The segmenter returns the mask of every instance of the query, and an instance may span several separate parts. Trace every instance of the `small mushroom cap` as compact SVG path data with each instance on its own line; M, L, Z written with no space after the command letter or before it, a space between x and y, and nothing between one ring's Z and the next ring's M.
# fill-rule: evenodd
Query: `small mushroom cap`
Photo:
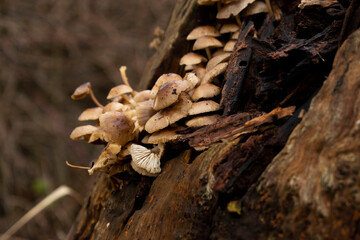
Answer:
M169 73L165 74L162 74L157 80L152 88L151 93L155 96L158 91L158 90L161 86L167 82L168 82L176 80L182 80L182 77L180 75L173 73Z
M121 146L117 144L108 144L105 148L100 155L98 159L92 168L88 170L89 175L91 175L95 172L105 168L114 163L117 159L117 155L120 151L121 150Z
M237 24L233 23L228 23L226 24L225 24L221 27L220 32L220 34L223 34L235 32L239 30L239 26Z
M127 93L131 93L133 90L132 88L127 85L123 84L116 86L111 89L107 97L107 99L111 99L125 94Z
M200 26L195 28L188 34L188 35L186 39L189 40L194 40L200 38L200 37L209 36L215 37L220 36L220 34L218 30L215 27L211 26Z
M85 98L90 92L91 85L90 82L87 82L83 84L76 88L74 92L71 97L72 99L77 100Z
M232 39L230 40L225 44L224 49L225 52L232 52L234 50L236 42L238 41Z
M211 100L206 100L194 103L193 103L189 111L189 115L195 115L203 113L217 111L221 109L219 104Z
M221 54L213 57L209 60L206 66L206 72L208 72L212 69L217 65L220 63L221 63L228 60L230 57L231 53L225 52Z
M211 98L220 94L220 87L210 83L206 83L201 85L195 89L193 94L192 95L192 100L195 101L196 101L202 98Z
M207 48L220 47L224 46L223 45L219 40L213 37L209 36L203 36L205 37L201 37L196 40L193 46L193 50L199 50Z
M102 114L103 110L101 107L95 107L93 108L89 108L83 111L78 118L79 121L96 120L98 119L101 114Z
M221 63L217 65L208 72L207 72L203 78L202 77L201 84L202 84L210 82L217 76L224 72L227 68L228 64L226 61L225 63Z
M256 1L251 4L243 11L241 15L244 16L248 16L257 14L262 13L267 13L268 11L268 9L265 3L261 1Z
M127 117L124 113L120 112L108 112L101 115L99 119L100 129L92 134L90 138L91 143L99 138L104 141L111 143L116 143L122 146L135 138L135 134L133 133L134 127L134 122Z
M188 115L188 112L192 104L190 97L187 93L183 92L179 95L179 99L177 103L170 107L161 110L154 115L147 121L145 125L145 129L148 133L152 133L165 128L171 124L172 124Z
M215 123L221 118L220 115L214 114L216 115L198 116L197 116L186 122L186 126L191 127L199 127L213 124Z
M232 15L235 16L237 15L243 10L250 4L256 1L254 0L240 0L242 1L238 1L230 3L226 5L221 9L218 12L216 16L216 18L221 19L226 19L231 17Z
M207 60L208 59L199 54L192 52L190 52L186 54L180 59L180 61L179 65L194 65L198 64L202 62L206 62Z
M151 99L143 102L139 102L136 107L136 115L138 122L141 127L144 127L145 123L157 112L153 109L153 100Z
M156 132L150 135L149 135L148 139L146 139L147 144L156 144L170 142L176 141L180 136L180 135L176 133L177 131L182 130L185 128L183 127L179 126L177 127L167 128Z
M224 53L226 52L222 49L224 48L219 48L221 49L217 49L212 55L212 57L215 57Z
M98 128L94 126L90 125L86 125L82 126L79 126L74 129L70 135L70 138L74 140L79 140L83 139L88 140L91 134L97 130Z
M167 82L160 87L155 97L153 105L153 109L157 111L165 108L173 104L177 101L179 96L181 92L188 90L189 86L189 82L187 81L179 80L175 80L173 81Z
M109 112L120 111L126 111L130 109L130 106L122 104L123 103L112 101L114 102L111 102L105 105L103 109L103 113Z
M232 35L231 39L237 40L239 37L240 31L241 30L237 31Z
M142 91L141 91L137 93L136 94L133 99L134 99L134 101L138 103L141 102L146 101L152 99L154 99L155 95L151 93L151 90L144 90Z
M131 165L134 167L135 166L134 170L137 171L138 169L137 167L147 171L148 173L153 174L157 174L161 172L160 163L160 156L145 147L142 146L137 144L132 144L130 148L130 153L132 157ZM138 173L143 174L143 171Z

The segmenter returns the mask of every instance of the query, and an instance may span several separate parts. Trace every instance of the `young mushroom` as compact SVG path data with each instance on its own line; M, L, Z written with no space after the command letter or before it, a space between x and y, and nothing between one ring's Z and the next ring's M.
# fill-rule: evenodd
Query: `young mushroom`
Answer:
M99 103L99 102L96 98L91 88L91 84L88 82L85 83L76 88L74 92L71 97L73 100L77 100L85 98L87 95L91 95L90 96L93 101L97 106L102 108L103 106L103 105Z
M209 36L204 36L199 38L195 41L195 42L193 46L193 50L200 50L205 49L208 58L209 60L212 56L211 55L210 48L222 47L223 45L219 40L213 37Z
M157 93L160 87L167 82L178 80L182 80L182 77L180 75L173 73L169 73L165 74L162 74L157 80L151 90L151 94L155 96Z

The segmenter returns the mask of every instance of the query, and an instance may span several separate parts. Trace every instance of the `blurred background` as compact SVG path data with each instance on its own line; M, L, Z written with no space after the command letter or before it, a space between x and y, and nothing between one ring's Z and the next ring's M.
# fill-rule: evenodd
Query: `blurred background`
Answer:
M65 165L65 161L78 165L88 166L90 162L97 159L101 148L81 142L72 141L69 136L73 128L81 124L76 118L86 108L95 106L88 97L81 101L74 101L69 98L76 87L85 82L90 82L100 102L105 103L105 97L110 88L122 82L118 70L121 65L126 65L128 69L127 74L132 84L136 86L147 60L154 52L148 46L154 37L153 33L156 27L165 29L175 2L170 0L58 0L0 0L0 179L0 235L4 232L30 209L60 185L68 185L85 198L96 176L88 176L87 171L69 168ZM33 219L14 235L13 239L64 239L81 206L71 197L66 197L57 201Z

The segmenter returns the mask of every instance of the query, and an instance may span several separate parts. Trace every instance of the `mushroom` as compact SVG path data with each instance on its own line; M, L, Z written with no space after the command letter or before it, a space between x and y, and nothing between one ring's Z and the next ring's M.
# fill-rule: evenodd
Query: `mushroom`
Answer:
M136 107L136 115L138 123L141 126L139 127L144 127L146 122L157 112L153 109L153 100L151 99L143 102L139 102Z
M201 67L198 67L196 68L192 71L200 80L204 77L206 71L205 68Z
M97 120L102 113L103 112L103 108L99 107L94 107L96 108L89 108L83 111L78 118L79 121L96 120Z
M130 106L126 105L123 104L115 101L113 101L104 106L103 113L117 111L126 111L130 110Z
M205 83L196 88L193 93L191 98L192 98L193 101L196 101L202 98L211 98L220 94L220 87L210 83Z
M224 49L225 52L232 52L234 50L236 42L238 41L232 39L230 40L225 44Z
M179 99L177 103L170 107L161 110L154 115L147 121L145 125L145 129L148 133L152 133L165 128L171 124L172 124L188 115L188 112L192 104L190 97L187 93L183 92L179 95Z
M178 80L182 80L182 77L180 75L173 73L168 73L166 74L162 74L157 80L152 88L151 93L155 96L157 93L160 87L167 82Z
M175 132L185 129L183 128L185 127L179 126L177 127L172 127L166 128L162 130L156 132L150 135L147 136L149 136L148 138L144 140L148 144L156 144L170 142L176 141L176 140L181 136Z
M71 131L70 138L74 140L78 140L85 139L87 142L89 139L91 134L97 130L98 128L94 126L90 125L83 125L85 126L80 126L76 127L72 132Z
M164 146L160 145L150 150L143 146L136 144L132 144L130 148L130 153L132 158L131 165L135 171L142 175L149 176L156 176L161 172L160 163L160 158L162 157L164 150Z
M225 63L221 63L217 65L208 72L206 72L205 76L202 78L201 83L202 84L210 82L217 76L224 72L227 68L228 64L226 61Z
M141 102L149 100L154 98L156 96L151 93L151 90L145 90L141 91L137 93L136 94L133 99L134 99L134 101L138 103Z
M211 48L218 47L222 47L223 45L219 40L213 37L209 36L205 36L198 38L195 42L193 46L193 51L198 50L205 49L208 59L212 58L211 57L210 47Z
M99 102L96 98L91 88L91 84L88 82L85 83L76 88L74 92L71 97L73 100L77 100L85 98L88 95L90 95L91 98L95 104L99 107L103 107L103 105L99 103Z
M189 115L195 115L203 113L216 111L220 110L220 105L217 103L211 100L205 100L203 101L197 102L192 104L191 108L189 110Z
M216 18L221 19L227 19L231 17L232 15L235 16L236 16L250 4L256 1L254 0L240 0L242 1L238 1L230 3L226 5L217 13Z
M212 69L217 65L220 63L221 63L228 60L230 57L231 53L227 52L225 52L219 55L215 56L209 60L206 66L206 72L208 72Z
M199 54L192 52L190 52L186 54L180 59L180 65L194 65L198 64L202 62L206 62L208 60L205 57Z
M100 139L103 141L111 143L116 143L122 146L135 138L135 134L133 133L134 129L134 122L122 112L106 112L99 117L99 129L92 134L89 141L92 142L97 141L95 140Z
M118 85L112 88L107 96L107 99L111 99L116 97L121 96L125 94L130 93L134 90L133 89L127 85L123 84L119 85Z
M236 24L232 23L228 23L226 24L225 24L221 27L220 32L220 34L232 33L237 31L239 30L239 26Z
M215 114L215 115L197 116L189 120L184 124L189 127L199 127L213 124L215 123L221 118L220 115Z
M188 35L186 39L189 40L195 40L201 37L207 36L216 37L220 36L220 35L219 31L214 27L212 26L201 26L194 28Z
M256 15L254 14L265 13L270 12L271 8L270 2L269 5L270 7L268 8L267 4L261 1L255 1L255 2L249 5L241 14L243 16Z
M100 155L98 159L95 163L93 167L88 170L89 175L91 175L96 171L100 171L98 170L104 169L111 164L113 164L117 159L117 155L120 151L121 150L121 146L117 144L108 144L105 148Z
M181 92L188 90L189 90L190 85L188 81L179 80L175 80L173 81L167 82L161 86L156 95L153 104L153 109L157 111L165 108L171 105L177 101L179 96Z

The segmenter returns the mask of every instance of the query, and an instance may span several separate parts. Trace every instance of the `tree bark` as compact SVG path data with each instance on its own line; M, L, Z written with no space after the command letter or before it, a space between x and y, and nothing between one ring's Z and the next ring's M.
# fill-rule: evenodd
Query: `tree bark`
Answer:
M316 5L300 10L293 6L294 2L277 1L285 14L275 27L273 17L267 17L258 31L258 38L248 37L254 26L250 21L244 25L224 77L222 103L226 110L219 123L198 129L191 128L180 132L185 143L173 146L163 161L161 174L155 178L136 176L108 176L99 174L91 193L85 202L69 234L68 239L360 239L360 174L360 29L352 34L337 51L340 29L350 29L342 23L343 15L333 15L333 5L323 9ZM149 62L151 73L146 73L141 87L150 87L162 68L172 72L178 71L177 62L167 64L166 56L173 56L176 50L169 48ZM197 9L196 1L189 1L179 23L171 22L169 27L182 26L190 21L185 15L189 12L196 15ZM184 44L186 32L182 27L181 34L174 41L178 45ZM329 13L326 20L319 19L317 14L324 16ZM178 6L184 7L184 1L178 1ZM112 184L115 178L117 183L116 188Z

